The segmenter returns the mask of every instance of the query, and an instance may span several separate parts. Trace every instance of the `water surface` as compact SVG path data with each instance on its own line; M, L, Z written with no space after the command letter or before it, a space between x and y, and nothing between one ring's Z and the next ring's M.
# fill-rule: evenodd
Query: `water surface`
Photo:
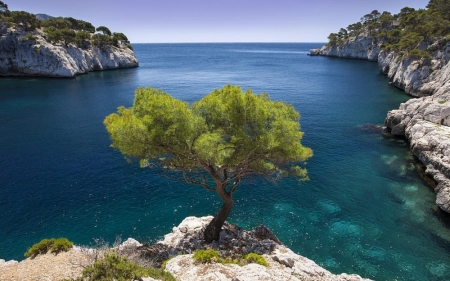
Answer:
M123 238L134 237L142 242L158 240L188 215L200 216L214 214L222 204L217 195L201 188L167 180L151 170L140 169L137 164L128 164L119 152L109 147L111 143L102 121L120 105L131 106L136 87L147 86L159 88L185 101L194 102L214 89L230 83L259 92L266 92L274 99L292 103L301 114L302 129L305 133L303 143L315 151L307 166L311 180L300 185L288 178L275 184L257 181L243 183L235 194L235 205L228 220L247 229L264 223L288 246L298 253L312 259L334 273L354 273L377 280L445 280L450 274L450 229L438 214L433 193L413 168L416 163L403 139L386 139L378 133L364 128L366 124L382 124L387 112L409 98L403 93L390 86L373 62L306 56L309 50L322 44L135 44L135 51L140 63L140 68L91 73L71 79L0 78L0 258L21 260L28 247L44 238L65 236L77 244L87 245L100 236L112 242L118 234Z

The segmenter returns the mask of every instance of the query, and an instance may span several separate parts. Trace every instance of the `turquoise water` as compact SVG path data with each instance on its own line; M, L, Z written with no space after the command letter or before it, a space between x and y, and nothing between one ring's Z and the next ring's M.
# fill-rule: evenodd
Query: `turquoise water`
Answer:
M248 229L262 223L270 227L281 241L298 253L312 259L334 273L354 273L377 280L450 280L450 232L448 218L437 211L433 192L418 175L413 165L417 164L403 140L386 138L366 128L365 124L382 124L388 110L395 108L409 97L387 84L387 78L380 74L376 63L361 61L306 56L309 50L322 44L136 44L135 51L140 63L140 68L91 73L72 79L1 78L0 86L0 258L21 260L28 247L44 238L64 236L78 244L87 245L100 237L112 242L118 234L123 238L133 237L143 242L158 240L185 217L214 214L222 204L217 195L197 187L171 181L158 176L156 172L128 164L118 152L109 147L110 141L102 123L105 116L115 111L119 105L132 105L134 90L139 86L150 86L163 89L178 98L191 102L218 88L230 83L259 92L268 92L271 98L291 102L301 114L302 129L305 133L303 144L314 149L314 156L307 164L311 181L299 185L288 178L275 184L257 181L243 183L236 193L235 205L228 220Z

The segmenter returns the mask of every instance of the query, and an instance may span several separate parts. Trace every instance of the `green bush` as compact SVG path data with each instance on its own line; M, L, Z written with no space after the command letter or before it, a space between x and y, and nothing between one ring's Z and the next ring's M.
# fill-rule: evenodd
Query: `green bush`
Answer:
M268 264L264 257L256 253L250 253L243 256L242 260L243 260L248 263L256 263L267 267L268 265Z
M32 256L32 258L40 254L45 254L49 252L50 251L57 254L58 253L62 251L67 251L71 249L73 245L73 243L66 238L62 238L54 239L56 238L52 238L50 239L44 239L40 241L41 242L35 244L25 252L24 256L27 258Z
M33 34L30 33L20 38L19 41L21 43L25 41L29 41L28 40L32 41L36 41L37 40L37 36L36 38Z
M65 252L69 251L73 246L73 242L70 241L66 238L60 238L55 240L51 248L51 252L56 254L64 251Z
M40 241L41 242L35 244L25 252L24 256L27 258L30 257L34 257L40 254L46 254L51 248L53 244L55 239L53 238L51 239L44 239Z
M83 270L82 277L77 280L90 281L107 281L114 280L119 281L138 280L143 277L150 277L159 279L165 281L176 281L176 279L169 273L153 268L145 268L135 264L113 252L107 254L101 259L96 261L93 265L88 267Z
M234 259L228 258L224 259L219 256L219 252L215 250L210 249L208 250L199 250L194 253L193 257L194 261L202 263L207 263L216 262L224 264L232 264L245 265L251 263L256 263L264 266L268 266L267 261L261 255L254 253L250 253L245 255L241 258L237 260L232 260Z
M134 49L132 45L128 44L127 43L126 47L133 51Z
M430 59L433 57L426 51L417 49L412 49L408 54L409 59L410 58L417 59L423 58Z
M209 250L199 250L195 252L194 253L193 258L196 262L205 263L210 263L216 261L220 261L221 259L219 256L219 252L215 250L211 249L207 249Z

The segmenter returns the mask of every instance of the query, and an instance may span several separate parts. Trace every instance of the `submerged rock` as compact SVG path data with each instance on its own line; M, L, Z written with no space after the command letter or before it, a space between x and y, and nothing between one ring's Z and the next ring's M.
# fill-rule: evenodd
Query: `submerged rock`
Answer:
M409 142L412 153L427 167L426 173L432 177L437 184L435 191L437 195L436 203L443 210L450 213L450 62L450 44L441 42L422 42L420 49L425 50L434 50L431 58L414 59L402 54L380 50L381 42L364 34L350 38L341 45L321 47L320 51L311 50L311 52L320 55L347 58L355 58L378 62L380 72L386 74L391 84L396 87L417 98L412 99L400 105L399 109L389 111L385 120L385 126L391 135L405 136ZM443 47L437 47L442 43Z

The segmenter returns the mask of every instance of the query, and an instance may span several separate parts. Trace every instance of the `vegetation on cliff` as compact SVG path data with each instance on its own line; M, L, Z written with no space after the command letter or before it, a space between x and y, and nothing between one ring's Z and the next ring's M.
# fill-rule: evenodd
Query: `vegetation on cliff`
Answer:
M381 13L375 10L370 13L363 16L359 22L350 25L346 28L342 28L336 33L331 33L328 37L329 41L327 45L329 47L342 45L350 38L363 34L374 39L375 42L381 44L382 49L397 52L401 54L406 54L410 57L417 58L431 58L431 53L437 49L445 46L450 39L450 2L447 0L431 0L425 9L416 9L408 7L404 7L398 14L393 14L385 11Z
M107 27L101 26L96 28L89 22L68 17L50 17L41 21L33 14L23 11L9 11L8 5L0 0L0 21L6 23L8 27L13 27L17 29L21 29L27 32L36 32L38 29L43 32L43 37L49 42L56 44L62 44L66 46L70 44L74 44L78 47L83 48L88 48L92 45L101 48L111 45L118 47L124 46L132 49L128 38L122 33L111 32ZM32 37L27 37L27 40L37 40Z

